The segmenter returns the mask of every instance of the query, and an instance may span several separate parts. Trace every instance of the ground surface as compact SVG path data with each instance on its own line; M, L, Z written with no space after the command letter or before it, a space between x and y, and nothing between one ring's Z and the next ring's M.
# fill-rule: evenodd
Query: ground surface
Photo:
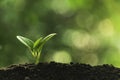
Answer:
M30 64L13 65L9 67L4 69L0 69L0 80L120 80L120 68L116 68L110 65L109 65L93 66L95 67L85 64L72 64L74 63L68 64L64 64L52 62L50 63L39 63L38 65Z

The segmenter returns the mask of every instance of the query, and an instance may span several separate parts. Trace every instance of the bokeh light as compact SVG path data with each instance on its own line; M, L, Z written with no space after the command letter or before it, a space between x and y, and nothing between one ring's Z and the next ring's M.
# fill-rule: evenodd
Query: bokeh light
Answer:
M93 65L102 64L112 64L118 67L120 67L120 59L119 61L120 55L120 8L119 10L120 5L120 1L118 0L36 0L0 0L0 55L1 53L0 60L0 67L5 66L16 63L16 64L23 63L29 63L33 62L32 57L32 56L25 46L18 42L16 38L17 35L21 35L29 38L33 40L35 40L40 37L43 37L51 33L56 33L58 34L45 45L41 54L40 62L48 62L53 61L65 63L73 62L86 63Z
M69 63L73 60L72 59L69 53L65 51L58 51L54 53L53 57L53 61L58 62L65 63Z

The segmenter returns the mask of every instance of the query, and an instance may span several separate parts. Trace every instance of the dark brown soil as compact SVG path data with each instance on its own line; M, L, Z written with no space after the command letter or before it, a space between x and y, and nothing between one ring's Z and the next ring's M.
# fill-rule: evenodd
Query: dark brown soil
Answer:
M0 80L120 80L120 68L112 67L114 66L110 65L105 64L107 65L95 66L91 66L87 64L82 64L74 63L76 64L70 63L72 64L65 64L52 62L50 63L40 63L37 65L31 64L27 64L13 65L4 69L0 69Z

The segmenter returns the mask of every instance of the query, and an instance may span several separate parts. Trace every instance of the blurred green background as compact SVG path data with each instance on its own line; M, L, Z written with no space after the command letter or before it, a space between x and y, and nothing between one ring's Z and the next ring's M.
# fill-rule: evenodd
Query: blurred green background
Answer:
M93 65L104 64L112 64L118 67L120 67L120 17L120 0L0 0L0 67L7 66L11 64L28 63L32 63L32 56L25 46L19 42L16 38L17 35L21 35L25 37L27 37L33 40L35 40L42 36L43 37L51 33L57 33L57 36L56 36L47 42L43 49L41 57L41 62L48 62L53 61L67 63L71 62L86 63Z

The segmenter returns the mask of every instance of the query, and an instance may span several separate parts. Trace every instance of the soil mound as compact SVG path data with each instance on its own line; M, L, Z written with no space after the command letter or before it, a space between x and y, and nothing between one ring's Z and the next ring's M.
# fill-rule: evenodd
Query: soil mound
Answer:
M91 66L87 64L81 64L75 63L65 64L52 62L50 63L39 63L38 65L32 64L26 64L12 65L4 69L0 69L0 80L120 80L120 68L117 68L111 65L104 64L106 65Z

